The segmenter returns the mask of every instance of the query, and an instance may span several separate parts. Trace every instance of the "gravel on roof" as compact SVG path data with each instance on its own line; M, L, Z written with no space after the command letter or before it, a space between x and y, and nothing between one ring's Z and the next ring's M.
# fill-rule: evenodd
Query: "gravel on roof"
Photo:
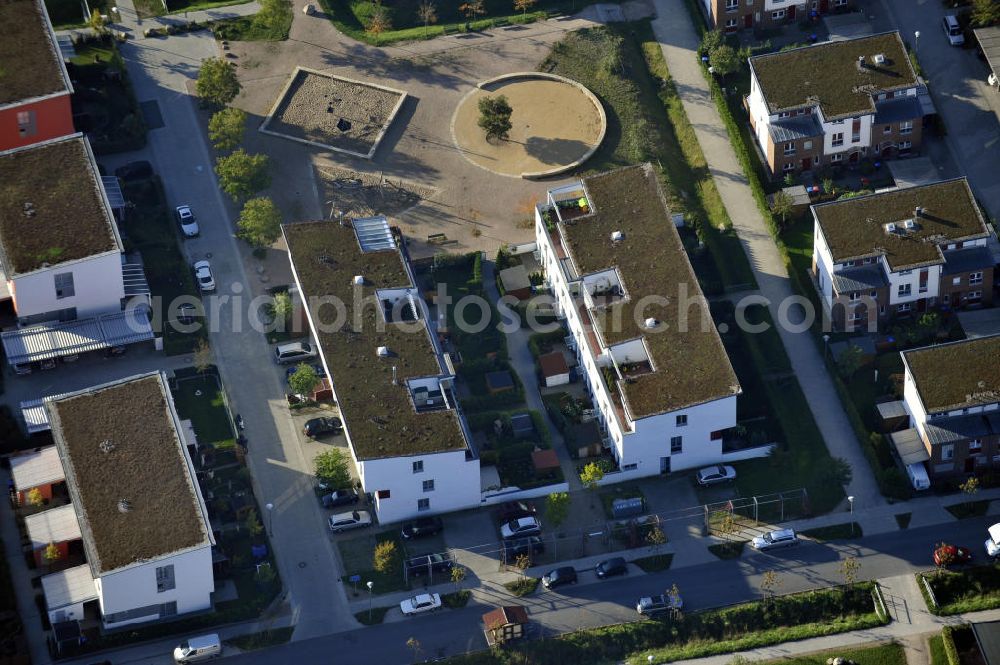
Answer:
M903 357L912 376L924 407L929 412L940 412L1000 402L1000 335L985 337L911 350L903 352Z
M35 0L3 0L0 4L0 25L6 26L0 42L0 105L7 104L68 90L67 82L58 55L58 50L48 26L42 3Z

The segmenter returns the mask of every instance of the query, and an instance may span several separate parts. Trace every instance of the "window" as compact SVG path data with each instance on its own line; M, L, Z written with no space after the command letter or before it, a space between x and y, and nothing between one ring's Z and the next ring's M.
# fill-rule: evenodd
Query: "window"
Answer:
M952 443L948 445L943 445L941 448L941 459L945 461L953 460L954 447Z
M831 144L835 147L843 146L844 142L844 136L843 132L841 132L832 134L832 139Z
M779 112L778 117L781 118L787 118L790 116L790 112Z
M944 294L942 300L944 304L949 304L950 302L950 294Z
M961 283L962 278L960 277L953 277L952 284L955 285L960 285Z
M969 448L970 452L979 451L982 449L982 443L981 439L974 439L969 442Z
M875 298L877 298L877 290L872 290L870 293L870 297L874 299Z
M173 564L155 568L156 572L157 592L159 593L175 589L174 566Z
M722 440L724 438L725 430L717 430L710 433L710 440L714 441L718 440Z
M391 496L390 490L378 490L376 493L376 497L380 500L389 499Z
M413 461L412 467L413 473L420 473L424 471L423 460Z
M886 125L884 128L884 134L890 134L892 133L892 129L891 125Z
M912 142L910 141L903 141L899 143L899 148L901 151L904 150L908 150L912 148Z
M782 10L777 10L772 12L771 16L772 20L780 20L785 18L786 12L783 8Z
M738 8L739 0L726 0L726 11L736 11Z
M901 284L898 288L898 296L903 297L910 296L912 291L912 284Z
M430 492L434 491L434 480L432 479L423 481L423 492Z
M726 30L736 30L738 26L738 21L735 19L726 19L725 26Z
M678 454L682 452L682 436L675 436L670 439L671 454Z
M794 171L795 167L794 163L790 162L786 162L783 167L783 171L785 172L789 172Z
M877 101L884 101L886 98L886 94L884 93L879 93L877 96ZM888 126L886 130L888 133Z
M804 150L811 150L813 146L813 142L811 140L807 140L806 142L805 140L803 146Z
M853 322L855 321L859 321L865 318L865 314L859 309L852 312L849 317L849 320Z
M900 134L908 134L912 133L913 129L913 121L904 121L900 123Z
M850 300L851 302L855 302L860 300L861 296L859 292L851 292L850 295Z
M34 111L22 111L17 113L17 117L18 129L20 137L26 137L35 135L37 130Z
M879 308L879 313L880 315L884 315L886 312L886 307L885 305L881 305Z
M928 270L925 269L920 271L919 278L919 283L918 288L920 293L925 293L928 289Z
M982 291L971 291L966 294L965 298L970 301L974 301L979 300L982 296Z
M54 275L55 290L57 299L72 297L75 295L75 290L74 286L73 273L58 273Z
M622 465L622 470L624 471L628 471L635 470L639 467L637 463L632 463L628 464Z
M795 154L796 151L794 142L784 143L784 154L786 156Z
M688 422L688 418L686 414L676 416L676 426L679 427L687 426Z
M418 511L425 511L430 509L430 504L429 499L424 498L417 501L417 505Z
M835 154L830 156L830 161L833 162L839 162L843 160L843 155L841 154ZM841 145L842 143L842 138L841 140Z
M983 272L974 272L970 273L969 280L969 285L980 285L983 281Z
M861 120L858 118L854 118L852 125L852 143L856 143L860 141L861 135Z
M904 303L897 306L897 313L906 313L910 311L910 307L911 307L910 303Z

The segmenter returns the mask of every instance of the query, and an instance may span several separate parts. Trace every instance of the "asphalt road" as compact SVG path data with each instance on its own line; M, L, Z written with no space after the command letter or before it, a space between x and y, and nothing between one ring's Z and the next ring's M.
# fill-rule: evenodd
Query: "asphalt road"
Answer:
M638 619L633 605L640 596L660 592L677 583L688 610L698 610L750 600L760 596L759 585L764 572L772 569L778 574L780 595L843 583L839 562L851 555L861 562L859 579L882 578L929 569L934 545L943 539L970 547L978 558L983 558L982 545L990 518L973 518L952 525L900 531L864 538L852 543L826 544L810 542L771 554L748 552L738 561L724 561L648 575L636 574L601 582L590 573L583 574L580 584L551 591L542 590L521 601L545 635ZM259 665L281 662L384 664L412 663L414 654L405 644L410 637L416 638L423 648L421 658L433 658L486 648L479 619L492 606L472 604L468 607L288 644L227 659L234 664Z

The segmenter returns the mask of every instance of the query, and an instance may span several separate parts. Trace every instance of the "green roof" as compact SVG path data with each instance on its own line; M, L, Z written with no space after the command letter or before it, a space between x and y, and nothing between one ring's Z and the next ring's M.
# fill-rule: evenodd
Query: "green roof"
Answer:
M0 231L0 260L8 278L35 270L114 251L121 251L111 214L105 204L103 188L82 137L70 137L0 153Z
M1000 335L985 337L907 351L902 354L924 406L927 412L947 411L1000 402Z
M698 306L691 307L687 315L687 332L680 332L678 299L681 287L686 288L688 298L699 298L703 295L667 207L653 169L647 164L625 168L586 178L584 183L594 214L561 223L563 234L576 267L581 276L616 267L629 298L592 312L606 344L612 345L640 337L644 338L655 371L631 377L623 385L624 397L633 418L641 418L739 394L740 386L717 331L709 319L703 327ZM669 302L649 304L642 302L645 296L666 296ZM644 327L644 320L651 317L660 323L653 331ZM613 242L610 235L617 230L623 234L623 240ZM702 313L709 318L707 302Z
M8 26L0 42L0 106L63 91L69 92L69 86L57 47L53 39L42 3L34 0L3 0L0 4L0 25Z
M283 228L296 278L307 306L310 298L333 297L344 304L346 313L345 324L332 331L313 331L318 340L339 401L340 411L356 455L360 460L413 455L466 448L467 444L454 410L416 413L405 379L445 374L424 323L386 323L378 307L369 302L359 313L355 301L355 288L367 299L374 298L376 289L412 287L411 279L398 249L362 252L353 229L334 222L317 221L286 224ZM331 319L330 307L320 311L310 308L312 321ZM388 348L391 357L379 357L376 350L383 345ZM366 284L357 288L353 283L354 276L363 276ZM397 382L393 383L393 367L397 367Z
M95 576L132 564L211 543L200 497L176 427L176 418L161 374L134 377L46 402L53 434L64 469L73 504L81 526L88 562Z
M750 63L771 113L819 104L825 119L830 119L875 112L872 95L879 92L912 87L918 83L898 31L849 40L829 42L750 58ZM885 62L879 65L875 60L875 55L885 55ZM860 57L864 57L864 66L859 65Z
M986 236L988 231L965 177L933 184L901 189L812 206L813 214L821 228L835 263L865 256L884 254L891 269L896 270L926 264L944 262L938 244L969 238ZM917 206L923 209L914 229L908 230L902 226L906 220L914 219ZM896 223L896 232L890 232L885 228L888 223Z

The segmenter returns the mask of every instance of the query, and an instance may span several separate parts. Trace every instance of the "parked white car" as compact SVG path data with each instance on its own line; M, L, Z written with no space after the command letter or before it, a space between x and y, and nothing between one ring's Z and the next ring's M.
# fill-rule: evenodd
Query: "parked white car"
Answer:
M528 516L511 520L501 526L500 530L502 538L507 539L528 536L539 535L541 531L541 524L537 518Z
M180 205L175 210L176 217L182 232L185 237L190 238L198 236L200 231L199 227L193 212L189 205Z
M1000 522L989 527L988 532L989 537L985 542L985 549L988 556L995 559L1000 553Z
M704 486L735 481L736 477L736 471L732 466L724 465L716 465L700 469L697 473L697 481L699 485Z
M201 292L211 292L216 290L216 285L209 261L203 260L194 263L193 267L197 283Z
M956 16L950 14L943 17L942 23L945 34L951 46L961 46L965 44L965 40L962 28Z
M351 512L335 514L328 518L328 524L331 531L337 533L348 530L370 526L373 522L369 511L353 511Z
M400 609L404 615L412 615L439 610L442 606L442 602L439 594L433 593L431 594L420 594L404 600L400 602Z
M755 549L762 551L777 549L798 545L800 542L794 530L790 529L785 529L768 532L754 538L751 542L751 546Z

